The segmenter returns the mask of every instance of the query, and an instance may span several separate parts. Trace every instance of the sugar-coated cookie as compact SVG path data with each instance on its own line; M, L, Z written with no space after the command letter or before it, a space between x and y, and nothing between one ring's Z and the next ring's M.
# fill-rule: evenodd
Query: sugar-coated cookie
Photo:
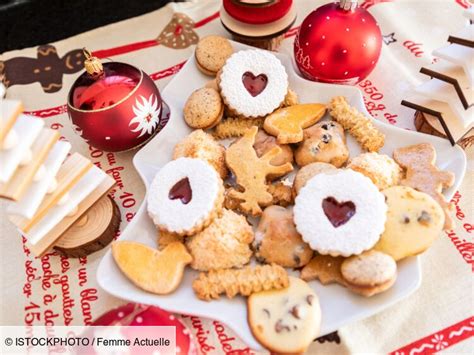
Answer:
M391 256L375 250L370 250L358 255L350 257L343 261L341 265L341 274L345 281L347 287L352 291L360 294L366 297L369 297L387 290L393 285L396 279L397 271L397 266L395 261Z
M269 52L257 49L245 50L234 53L226 62L219 77L218 81L222 96L225 103L233 113L234 111L237 116L252 117L259 117L264 116L272 112L280 106L286 97L288 90L288 77L285 68L278 58L273 54Z
M208 271L213 269L240 268L249 262L252 252L249 246L254 241L254 234L253 230L244 217L230 210L224 209L221 216L216 218L209 226L200 232L186 239L186 245L193 258L191 265L192 268L202 271Z
M295 160L300 167L315 162L319 162L330 163L336 167L340 167L349 159L349 151L346 142L344 131L341 125L336 122L330 121L323 121L325 122L320 122L304 130L304 135L303 142L300 144L295 153Z
M229 40L223 37L213 35L202 38L197 44L195 52L195 58L198 69L206 75L215 76L218 71L223 67L226 61L233 53L233 48Z
M195 130L187 136L175 146L173 154L173 160L181 157L198 158L206 161L216 169L222 179L226 179L228 172L225 162L225 149L223 145L218 142L209 134L201 130Z
M341 257L333 257L329 255L319 255L314 256L311 260L301 271L300 277L306 281L319 280L321 284L325 285L333 283L337 283L342 285L346 284L344 280L341 273L341 266L345 258Z
M302 240L301 236L297 231L294 224L292 211L280 206L269 206L264 210L257 228L256 236L254 245L257 259L267 263L275 263L284 267L298 268L307 264L310 260L313 254L312 249Z
M259 129L257 134L255 138L255 142L253 146L256 152L258 157L260 157L272 149L273 147L278 146L282 151L270 161L271 164L276 165L280 165L293 162L293 152L290 146L281 144L278 143L275 137L267 134L263 129Z
M399 184L401 179L401 168L393 159L388 156L383 154L379 154L375 152L364 153L351 159L347 167L364 175L371 179L374 184L381 190L391 187Z
M211 88L204 87L194 91L186 101L183 111L185 122L192 128L200 129L205 129L213 127L219 123L223 116L224 108L219 92Z
M293 182L293 186L294 196L298 194L302 187L304 187L309 180L313 177L321 173L327 173L333 171L333 172L337 170L335 166L331 164L319 162L311 163L302 167L296 174Z
M328 254L334 256L348 256L360 253L373 247L384 230L387 207L384 200L384 196L368 178L357 172L347 169L328 174L323 173L315 176L307 182L295 199L294 218L297 230L312 249L324 255Z
M289 277L290 283L288 288L279 290L265 291L251 294L248 300L248 320L251 331L257 340L266 348L272 352L280 354L297 354L304 353L309 346L319 334L321 322L321 311L318 297L308 284L299 278Z
M444 222L444 212L438 203L428 194L417 191L412 188L405 186L395 186L383 191L388 207L385 229L378 242L374 248L392 256L397 261L409 256L416 255L426 250L440 234L443 228Z
M181 235L191 235L200 231L210 224L215 217L221 212L224 196L223 182L213 167L203 160L190 158L180 158L171 161L164 165L154 178L148 191L147 204L148 213L158 228L173 233Z

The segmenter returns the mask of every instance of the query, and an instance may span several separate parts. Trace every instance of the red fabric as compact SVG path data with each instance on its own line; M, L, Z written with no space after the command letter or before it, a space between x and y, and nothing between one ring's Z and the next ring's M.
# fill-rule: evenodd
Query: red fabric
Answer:
M281 0L272 5L261 7L251 7L237 4L231 0L224 0L223 3L225 9L229 15L239 21L250 24L267 24L278 20L286 15L290 11L292 4L292 0Z

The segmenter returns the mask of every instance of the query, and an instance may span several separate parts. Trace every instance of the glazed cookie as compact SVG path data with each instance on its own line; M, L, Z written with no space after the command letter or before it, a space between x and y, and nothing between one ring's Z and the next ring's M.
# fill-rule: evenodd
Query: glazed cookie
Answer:
M396 263L392 257L379 251L371 250L358 255L353 256L343 261L341 267L341 274L345 281L345 286L352 291L367 297L369 297L387 290L395 283L397 271L397 267Z
M202 271L208 271L214 269L222 269L235 267L240 268L249 262L252 252L249 246L254 240L254 235L253 230L244 217L230 210L224 209L221 217L216 218L210 226L193 236L186 239L186 245L193 258L191 265L192 268Z
M417 191L412 188L404 186L395 186L383 191L388 206L387 219L384 231L375 247L375 249L390 255L397 261L409 256L416 255L423 252L429 247L442 231L444 223L444 212L437 202L428 194Z
M345 282L342 276L341 271L341 266L345 258L341 257L333 257L329 255L321 255L317 254L319 255L314 256L311 260L301 271L300 277L306 281L318 280L324 285L335 283L345 285Z
M225 162L225 149L223 145L219 143L210 135L201 130L195 130L175 146L173 156L173 160L181 157L198 158L206 161L216 169L222 179L227 178L228 171Z
M205 129L213 127L219 123L223 116L224 108L219 92L211 88L204 87L193 92L185 103L183 114L184 112L184 118L187 124L192 128L200 129L199 128Z
M351 160L347 167L364 175L371 179L374 184L381 190L383 190L389 187L397 185L400 183L401 175L401 169L397 163L387 155L371 152L373 153L364 153L351 159Z
M200 159L184 158L179 158L164 165L154 178L150 186L147 199L148 205L148 213L159 229L180 235L192 235L207 227L222 210L224 191L223 183L216 171L206 162Z
M307 182L295 199L294 218L297 230L312 249L324 255L328 254L334 256L348 256L361 253L373 247L384 230L387 207L384 200L384 196L370 180L361 174L351 170L342 170L329 174L324 173L315 176Z
M226 61L233 53L233 49L229 40L223 37L213 35L202 38L196 46L195 55L196 65L200 71L207 75L214 76L224 65Z
M269 206L264 210L257 228L256 236L254 245L257 259L266 263L275 263L284 267L298 268L307 264L310 260L313 254L311 249L302 239L295 227L293 220L293 213L289 210L280 206Z
M330 163L336 167L340 167L349 159L349 151L346 144L346 141L343 127L338 123L330 121L318 123L311 127L304 130L304 139L295 152L295 160L300 167L315 162L319 162Z
M311 178L321 173L325 173L334 172L337 170L334 165L326 163L317 162L315 163L311 163L301 168L297 173L293 182L293 192L295 197L299 192L306 184Z
M284 354L297 354L304 353L309 346L319 334L321 322L321 311L318 297L308 284L299 278L289 277L290 281L289 287L285 289L260 292L252 294L248 299L248 320L250 328L254 336L262 345L273 353Z
M293 163L293 151L289 145L278 144L276 138L267 134L263 129L259 129L259 130L255 138L255 142L253 146L256 152L258 157L260 157L269 151L273 148L277 146L281 149L281 152L270 161L271 164L276 165L282 165L286 163Z
M222 96L226 105L239 116L250 117L257 117L264 116L272 112L280 106L286 97L288 90L288 76L284 67L278 58L273 54L266 51L255 49L243 50L235 53L226 61L219 79L219 84Z

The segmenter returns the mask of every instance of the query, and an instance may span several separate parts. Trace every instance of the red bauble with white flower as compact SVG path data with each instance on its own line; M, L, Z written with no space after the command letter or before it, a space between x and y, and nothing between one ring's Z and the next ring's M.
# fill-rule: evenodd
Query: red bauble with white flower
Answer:
M76 80L71 89L68 98L68 113L75 131L91 145L99 149L112 152L129 150L143 144L162 128L166 120L163 116L163 103L158 89L151 78L141 70L128 64L115 62L102 63L86 51L86 71Z
M366 10L357 6L357 0L341 0L334 3L327 4L318 8L307 16L301 25L294 43L294 54L297 65L301 73L305 78L315 81L344 84L355 84L368 76L375 66L379 58L382 45L382 38L380 29L374 17Z

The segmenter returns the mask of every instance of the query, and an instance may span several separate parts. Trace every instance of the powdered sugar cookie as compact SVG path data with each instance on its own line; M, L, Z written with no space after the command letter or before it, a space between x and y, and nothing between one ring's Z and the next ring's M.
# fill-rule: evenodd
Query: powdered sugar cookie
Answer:
M251 295L248 299L248 320L251 331L259 342L273 353L284 354L298 354L303 353L319 334L321 319L321 311L318 297L308 284L299 278L289 277L290 283L289 287L285 289L259 292Z
M357 171L370 178L375 185L381 190L382 190L400 183L401 175L401 168L393 159L386 155L373 152L371 153L364 153L351 159L351 160L347 167L355 171Z
M270 52L256 49L239 51L235 53L226 61L218 80L222 96L226 105L239 116L252 117L257 117L264 116L272 112L280 106L285 99L288 91L288 76L284 67L278 58Z
M295 197L299 192L306 184L311 178L321 173L335 172L337 169L334 165L326 163L320 162L316 162L303 166L297 173L293 182L293 192Z
M168 163L157 173L150 186L147 199L148 205L148 213L159 229L180 235L193 235L209 225L222 209L224 188L223 183L218 174L208 163L200 159L184 158L179 158Z
M295 199L294 218L297 230L312 249L324 255L329 254L333 256L348 256L360 253L373 247L384 230L387 208L383 194L379 192L376 186L366 177L361 174L351 170L342 170L329 174L323 173L315 176L307 182Z

